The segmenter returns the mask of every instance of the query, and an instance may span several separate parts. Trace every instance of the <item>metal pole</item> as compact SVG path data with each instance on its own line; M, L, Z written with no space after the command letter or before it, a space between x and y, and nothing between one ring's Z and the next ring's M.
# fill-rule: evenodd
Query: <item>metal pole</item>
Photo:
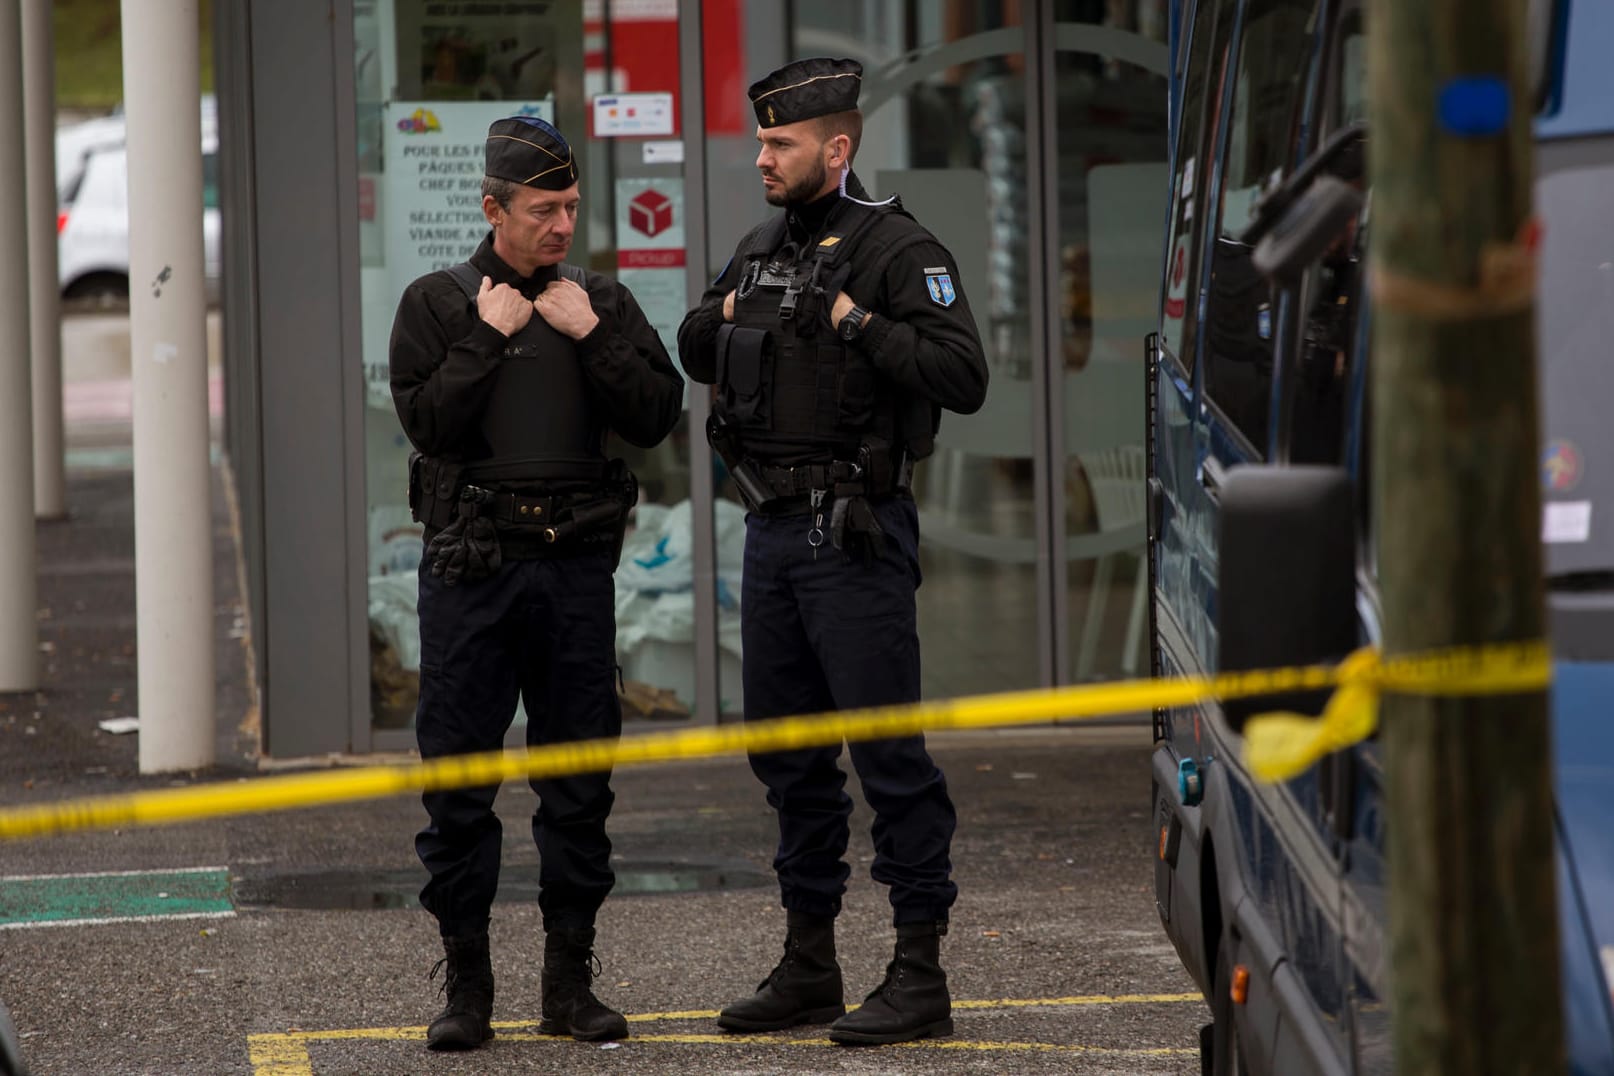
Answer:
M198 0L122 0L125 109L127 120L131 270L130 328L132 368L139 703L141 716L139 760L141 773L198 768L214 759L213 569L203 261Z
M0 484L14 504L33 504L32 440L27 258L0 258ZM35 531L32 513L24 511L0 512L0 692L32 691L39 687ZM20 0L0 0L0 251L26 250L27 236L23 131L19 121L23 111Z
M49 0L23 0L21 26L23 56L25 155L31 314L34 513L38 519L58 519L66 515L61 344L57 238L55 226L57 206L54 149L54 70L52 20Z
M711 408L708 386L692 384L687 420L691 458L692 541L695 612L695 716L701 723L716 723L722 716L722 690L719 652L714 487L711 450L703 432ZM689 306L697 305L708 281L708 241L706 153L702 8L698 4L683 4L680 11L681 128L685 146L684 180L685 191L686 285ZM729 684L726 688L733 694L739 685Z

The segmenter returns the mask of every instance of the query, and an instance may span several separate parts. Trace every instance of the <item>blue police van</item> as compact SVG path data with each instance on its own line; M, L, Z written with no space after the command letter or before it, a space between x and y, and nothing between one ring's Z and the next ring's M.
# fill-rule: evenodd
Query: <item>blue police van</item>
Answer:
M1172 183L1158 332L1148 345L1151 614L1156 675L1200 674L1239 666L1228 653L1228 562L1251 558L1221 517L1228 473L1243 465L1329 465L1348 477L1346 539L1356 582L1344 603L1352 643L1379 641L1373 534L1369 511L1366 248L1364 0L1177 0L1174 26ZM1614 10L1612 0L1530 0L1531 65L1538 84L1536 208L1544 231L1538 308L1541 364L1543 529L1555 672L1552 696L1559 905L1568 1050L1575 1075L1614 1072L1614 725L1604 708L1614 694L1614 358ZM1375 741L1336 753L1293 780L1271 786L1255 781L1240 761L1240 711L1211 704L1156 713L1153 794L1157 833L1155 895L1163 926L1214 1012L1202 1042L1208 1073L1387 1073L1393 1066L1388 999L1387 862L1382 760ZM1307 632L1309 625L1244 612L1239 632Z

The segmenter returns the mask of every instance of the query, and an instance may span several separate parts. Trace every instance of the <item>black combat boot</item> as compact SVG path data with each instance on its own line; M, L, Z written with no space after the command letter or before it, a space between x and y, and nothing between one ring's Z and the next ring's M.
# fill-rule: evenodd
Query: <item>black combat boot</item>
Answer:
M434 1050L474 1049L495 1035L490 1024L494 995L494 981L490 958L488 934L483 932L475 935L443 938L445 957L433 966L432 977L446 964L445 980L442 988L447 1000L446 1009L428 1026L427 1046Z
M720 1012L718 1026L731 1031L756 1032L777 1030L798 1025L826 1023L845 1014L843 984L834 946L834 919L792 911L787 913L787 934L783 958L752 996L729 1005Z
M946 933L946 922L927 922L898 926L894 957L887 967L884 981L859 1008L832 1023L828 1036L834 1042L851 1045L885 1044L953 1034L947 980L939 962L940 937Z
M542 1018L538 1028L541 1034L568 1035L580 1041L600 1041L626 1038L629 1032L625 1018L599 1001L592 993L590 985L599 972L599 964L593 953L594 928L572 928L549 931L546 938L542 976Z

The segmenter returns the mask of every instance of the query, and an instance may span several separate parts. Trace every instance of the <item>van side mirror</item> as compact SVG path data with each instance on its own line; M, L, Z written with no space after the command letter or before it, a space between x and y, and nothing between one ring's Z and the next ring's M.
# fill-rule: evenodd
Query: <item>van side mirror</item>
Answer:
M1258 242L1252 256L1252 265L1265 277L1276 280L1293 279L1325 254L1329 247L1359 217L1364 196L1348 183L1329 175L1319 175L1305 192L1289 206Z
M1287 667L1336 662L1358 646L1356 599L1356 529L1353 488L1347 472L1338 467L1246 465L1230 468L1220 488L1220 533L1217 576L1218 670L1224 672ZM1225 701L1222 712L1238 731L1253 714L1279 709L1319 715L1329 695L1324 691Z

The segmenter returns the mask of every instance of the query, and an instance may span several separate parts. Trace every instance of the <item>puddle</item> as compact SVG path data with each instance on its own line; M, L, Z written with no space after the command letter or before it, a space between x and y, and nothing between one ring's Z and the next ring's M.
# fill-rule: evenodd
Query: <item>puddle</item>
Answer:
M236 909L374 910L418 907L418 892L427 878L423 868L365 871L332 870L316 872L267 874L236 878L231 887ZM617 879L611 897L760 888L775 885L772 873L744 864L702 864L673 862L621 861L613 864ZM497 903L536 902L538 894L538 866L533 864L506 865L501 869Z

